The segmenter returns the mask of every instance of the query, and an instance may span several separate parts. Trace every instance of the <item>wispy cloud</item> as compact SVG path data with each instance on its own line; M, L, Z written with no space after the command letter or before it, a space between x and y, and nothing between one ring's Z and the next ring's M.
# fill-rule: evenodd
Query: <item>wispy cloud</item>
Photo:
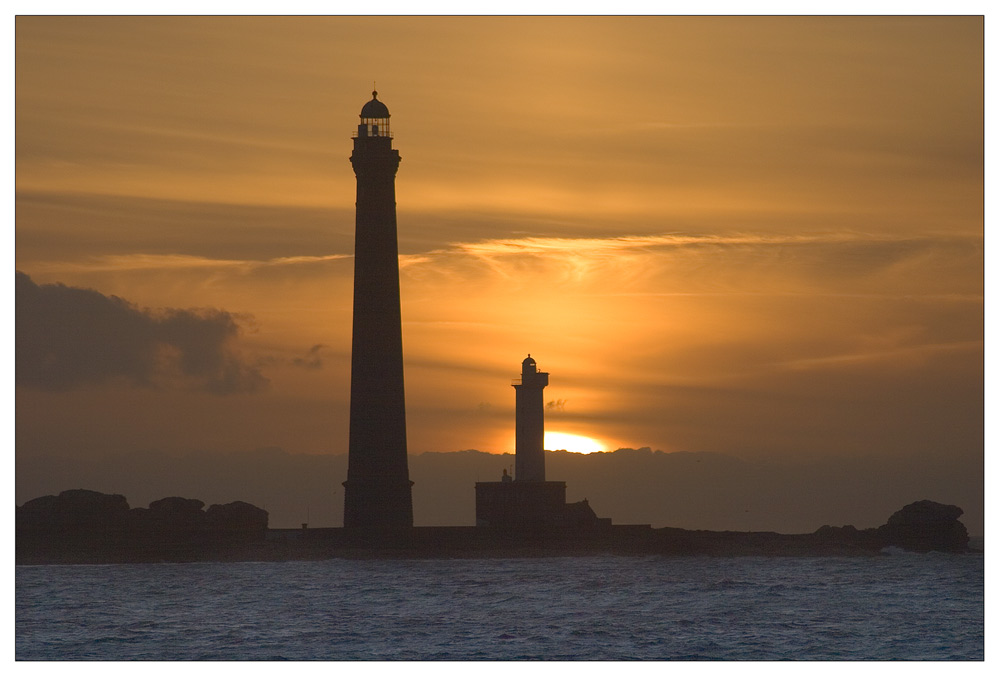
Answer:
M953 342L903 346L888 349L796 359L779 363L775 366L791 370L808 370L822 368L838 368L842 366L903 361L922 360L937 353L983 351L985 343L981 340L970 340Z
M428 255L398 255L398 265L401 270L410 266L426 263L432 260Z
M543 261L563 269L564 279L580 281L599 268L613 269L620 280L648 275L653 271L665 268L654 261L656 257L685 253L692 275L710 267L726 277L733 275L725 256L754 256L742 264L762 265L766 260L787 272L795 261L812 269L801 273L814 277L841 261L845 264L839 275L866 267L891 265L908 258L911 252L961 246L966 254L981 250L981 237L949 234L888 234L846 231L802 234L741 232L717 234L670 233L601 237L535 237L490 239L472 242L455 242L447 247L432 251L413 263L441 264L463 258L483 265L502 278L511 279L521 274L528 261ZM646 289L646 293L656 291L674 293L684 290ZM618 294L635 291L616 284ZM671 268L679 271L674 259ZM712 253L711 257L702 257L701 253Z
M498 239L467 243L455 243L442 253L457 252L478 256L496 256L514 254L541 254L564 253L586 254L614 253L665 247L713 246L736 245L834 244L857 242L901 242L919 239L912 236L879 235L859 232L844 231L810 235L766 234L741 233L724 235L712 234L692 234L672 233L601 238L582 238L532 237L516 239Z
M43 263L33 266L34 271L49 273L64 273L128 271L177 270L206 269L240 269L248 272L258 268L320 263L352 257L348 255L339 254L316 256L296 256L280 257L264 260L224 259L178 254L151 254L138 253L132 254L99 256L79 261L62 261Z
M772 290L764 292L748 290L729 290L727 291L656 291L610 292L602 296L615 297L730 297L736 296L753 297L782 297L804 299L849 299L883 301L922 301L947 302L959 304L972 303L981 303L985 300L983 294L964 294L952 293L930 294L882 293L856 293L852 292L830 293L811 291L780 291Z

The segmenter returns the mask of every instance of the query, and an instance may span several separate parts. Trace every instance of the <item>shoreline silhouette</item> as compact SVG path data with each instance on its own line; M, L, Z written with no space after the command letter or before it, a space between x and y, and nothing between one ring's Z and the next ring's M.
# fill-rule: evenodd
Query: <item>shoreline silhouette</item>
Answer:
M896 511L881 527L864 529L825 525L811 533L793 534L759 531L716 531L601 523L581 528L532 528L505 530L476 527L409 527L378 530L341 528L268 529L266 511L243 501L205 507L201 500L171 497L152 502L148 508L130 508L124 496L79 489L34 499L17 508L16 564L62 564L222 561L283 561L346 558L460 558L582 556L594 554L700 556L876 556L892 548L913 552L971 553L967 530L959 520L963 509L926 500L914 502Z

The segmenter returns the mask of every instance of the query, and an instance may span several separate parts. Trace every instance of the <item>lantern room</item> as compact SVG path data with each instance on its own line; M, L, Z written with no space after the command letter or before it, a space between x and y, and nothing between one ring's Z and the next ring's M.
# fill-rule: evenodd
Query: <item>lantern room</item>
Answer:
M360 115L360 122L357 133L357 137L381 137L392 138L390 127L390 114L385 104L377 99L377 91L372 91L373 98L363 106Z

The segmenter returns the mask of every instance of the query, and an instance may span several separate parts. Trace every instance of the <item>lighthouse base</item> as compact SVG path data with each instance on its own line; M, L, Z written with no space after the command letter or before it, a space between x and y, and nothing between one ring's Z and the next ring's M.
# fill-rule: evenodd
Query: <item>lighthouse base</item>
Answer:
M412 499L412 481L349 481L343 483L345 494L344 527L350 529L380 530L387 529L409 528L413 526Z
M553 481L537 482L514 481L510 482L476 482L476 523L478 527L519 532L553 529L571 529L593 527L608 521L599 519L590 507L586 500L570 504L566 503L566 483Z

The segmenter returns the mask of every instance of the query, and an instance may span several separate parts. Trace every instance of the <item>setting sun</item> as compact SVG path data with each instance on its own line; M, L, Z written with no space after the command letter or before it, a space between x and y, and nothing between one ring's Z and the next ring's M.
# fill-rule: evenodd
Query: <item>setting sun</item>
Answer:
M546 431L544 437L544 448L548 450L564 450L576 453L587 454L601 451L605 451L601 442L589 437L574 434Z

